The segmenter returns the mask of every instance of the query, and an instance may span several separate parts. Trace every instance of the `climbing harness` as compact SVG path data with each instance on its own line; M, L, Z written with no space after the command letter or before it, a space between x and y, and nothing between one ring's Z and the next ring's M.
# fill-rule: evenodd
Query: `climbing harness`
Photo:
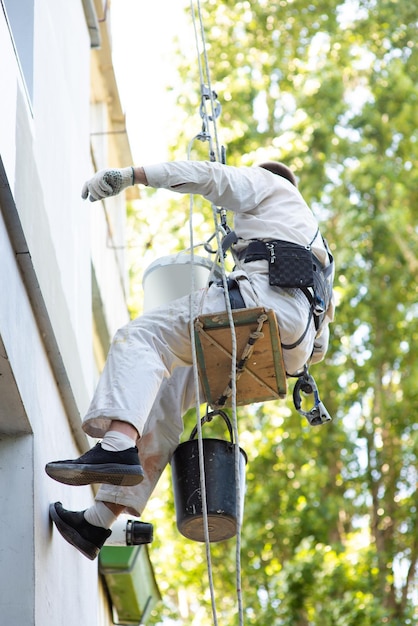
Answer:
M251 241L246 249L240 252L239 258L245 263L258 260L268 260L269 280L269 285L285 288L300 288L310 303L310 313L305 331L297 341L290 345L283 345L283 349L292 349L299 345L305 336L313 316L317 333L321 329L324 319L332 298L334 271L334 261L326 240L322 238L328 257L329 264L325 267L312 252L311 247L319 232L319 228L310 243L305 246L286 241L278 240L267 241L255 240Z

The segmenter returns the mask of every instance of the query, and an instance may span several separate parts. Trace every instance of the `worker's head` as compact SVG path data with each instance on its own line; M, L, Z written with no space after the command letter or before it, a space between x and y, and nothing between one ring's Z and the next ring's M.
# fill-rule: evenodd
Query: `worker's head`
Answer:
M268 161L260 164L258 166L269 171L286 179L292 183L297 188L297 182L296 178L291 170L287 166L280 162L272 161Z

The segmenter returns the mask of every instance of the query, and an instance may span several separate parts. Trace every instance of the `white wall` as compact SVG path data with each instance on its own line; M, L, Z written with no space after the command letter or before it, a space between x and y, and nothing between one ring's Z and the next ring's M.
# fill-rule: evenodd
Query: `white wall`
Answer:
M0 127L1 155L12 190L40 285L62 350L77 399L81 407L85 407L91 392L92 376L89 348L91 344L91 321L85 313L91 293L88 270L90 259L90 216L80 196L81 185L91 168L89 149L89 87L90 45L81 2L68 2L38 0L35 5L34 90L33 115L20 77L12 44L3 20L0 25L0 50L2 81L2 93L6 94L6 102L2 96Z
M66 508L80 510L92 504L94 494L90 487L71 488L52 481L44 472L46 462L60 458L72 458L81 454L80 446L88 443L75 419L86 410L94 387L96 376L92 345L91 263L92 259L91 224L96 222L91 205L82 201L80 195L82 183L92 170L90 151L90 41L81 0L38 0L34 1L33 98L28 95L0 0L0 265L0 345L1 349L0 390L6 410L0 410L0 592L0 622L12 626L73 626L77 624L105 626L111 622L97 572L97 561L90 562L62 539L49 520L48 509L50 502L61 500ZM110 257L106 276L115 284L113 311L108 316L113 326L126 317L123 270ZM94 255L98 264L106 242L103 238L97 241ZM100 224L104 222L103 209L98 206Z

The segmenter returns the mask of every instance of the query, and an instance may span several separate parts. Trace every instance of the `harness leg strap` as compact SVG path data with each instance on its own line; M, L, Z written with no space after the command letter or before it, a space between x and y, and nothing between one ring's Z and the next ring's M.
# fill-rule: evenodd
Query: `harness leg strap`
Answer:
M227 278L227 284L229 297L231 309L242 309L246 308L246 306L240 291L238 283L235 279ZM222 287L224 282L220 281L216 284Z

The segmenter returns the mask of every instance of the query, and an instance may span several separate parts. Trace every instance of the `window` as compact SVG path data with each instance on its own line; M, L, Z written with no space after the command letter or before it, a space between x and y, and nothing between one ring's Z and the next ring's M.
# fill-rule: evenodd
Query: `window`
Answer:
M30 100L33 101L33 58L34 36L34 0L0 0L5 11L13 40L17 56Z

